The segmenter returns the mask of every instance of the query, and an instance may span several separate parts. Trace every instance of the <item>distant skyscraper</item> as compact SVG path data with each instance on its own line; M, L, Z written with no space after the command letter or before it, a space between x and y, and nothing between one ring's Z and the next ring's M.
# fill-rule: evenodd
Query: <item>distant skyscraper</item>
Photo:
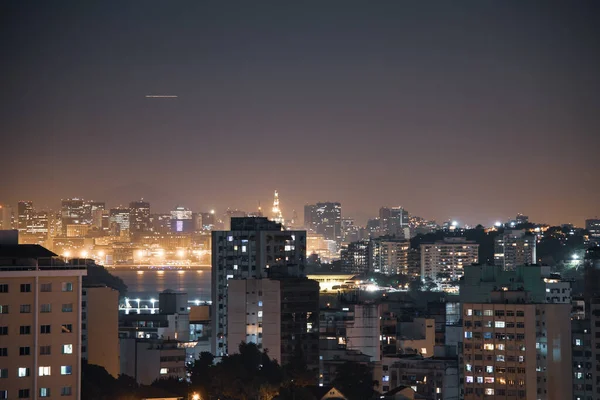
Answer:
M13 229L12 222L12 209L10 206L4 205L0 205L0 230L9 230Z
M521 265L537 263L536 252L536 240L535 236L529 234L523 230L506 230L495 238L495 243L494 264L501 266L505 269L510 270L515 268Z
M145 232L150 231L150 203L142 200L134 201L129 204L130 218L130 229L132 233Z
M235 218L231 218L231 231L212 231L212 279L211 288L213 311L212 317L213 335L213 355L222 356L232 351L240 343L228 343L228 279L271 278L278 276L298 275L303 276L306 256L306 231L288 231L282 230L282 225L266 218L257 217Z
M272 216L271 220L275 222L283 225L284 224L284 220L280 206L278 191L276 190L274 193L274 199L272 211Z
M304 214L305 228L311 231L322 235L327 240L332 240L339 244L343 241L342 222L342 217L341 204L338 202L322 202L312 205L305 205Z
M177 206L174 210L171 211L171 231L180 233L183 232L193 232L194 228L193 212L189 209L181 206Z
M33 202L29 201L20 201L18 204L18 209L17 226L20 233L26 233L27 227L31 225L31 222L35 213L33 206Z
M117 228L112 234L118 234L125 231L129 231L130 227L130 212L128 208L111 208L110 211L109 218L111 229Z
M379 213L379 217L382 233L386 235L394 236L403 238L406 236L404 229L409 227L409 215L407 211L401 207L381 207Z
M66 235L67 227L70 225L87 224L91 224L92 218L91 205L82 199L76 198L62 200L61 205L61 214L63 235Z

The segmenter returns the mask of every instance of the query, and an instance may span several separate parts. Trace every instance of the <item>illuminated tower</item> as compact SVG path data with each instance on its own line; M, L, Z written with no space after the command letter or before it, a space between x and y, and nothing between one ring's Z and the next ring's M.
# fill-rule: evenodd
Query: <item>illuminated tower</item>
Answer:
M283 225L284 221L281 210L279 206L279 199L277 190L275 190L274 195L274 201L272 211L272 220Z

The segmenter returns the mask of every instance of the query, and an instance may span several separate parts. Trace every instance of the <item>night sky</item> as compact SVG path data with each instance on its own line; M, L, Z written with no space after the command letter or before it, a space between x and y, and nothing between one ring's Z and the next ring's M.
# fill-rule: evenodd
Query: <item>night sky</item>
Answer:
M449 218L486 225L522 212L538 222L583 224L585 218L600 214L598 167L600 147L600 2L446 1L394 1L360 2L340 1L219 2L147 1L49 2L5 1L0 4L0 97L1 169L0 202L13 204L22 199L34 200L37 207L58 205L60 198L79 197L107 201L112 207L144 196L156 211L167 211L179 203L195 210L255 209L258 201L267 209L275 189L280 191L284 214L288 219L295 208L302 217L302 205L322 200L342 201L343 213L363 223L383 205L403 205L409 212L441 222ZM147 99L148 94L178 95L178 99Z

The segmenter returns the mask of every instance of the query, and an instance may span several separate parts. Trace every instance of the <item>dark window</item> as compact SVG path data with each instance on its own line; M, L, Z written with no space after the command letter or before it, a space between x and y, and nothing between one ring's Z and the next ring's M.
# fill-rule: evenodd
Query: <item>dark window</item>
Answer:
M30 393L29 389L19 389L18 396L18 398L30 398Z
M40 333L43 334L50 334L51 332L51 325L41 325L40 328Z
M63 324L61 327L62 333L71 333L73 331L72 326L72 324Z
M31 284L21 284L20 287L20 291L23 292L31 292Z
M20 334L23 335L27 335L31 334L31 326L20 326Z
M28 347L20 347L19 354L21 356L26 356L30 355L30 347L26 346Z
M9 292L9 288L8 284L0 284L0 293L7 293Z
M40 291L43 292L51 292L52 290L52 284L50 283L42 283L40 287Z
M51 346L47 345L48 346L41 346L40 349L40 355L50 355L51 353Z

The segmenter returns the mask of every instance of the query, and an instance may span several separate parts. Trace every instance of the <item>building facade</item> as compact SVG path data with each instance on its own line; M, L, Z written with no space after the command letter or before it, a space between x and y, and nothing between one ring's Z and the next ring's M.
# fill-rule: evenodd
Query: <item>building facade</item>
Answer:
M227 339L228 331L227 327L228 319L228 280L233 279L266 278L277 276L303 276L306 259L306 231L284 231L281 224L271 221L263 217L255 217L237 218L233 217L231 221L231 231L212 231L212 273L211 290L213 310L212 318L213 340L212 346L214 355L218 357L228 354Z
M81 388L81 326L82 278L86 273L86 268L67 264L55 258L55 254L37 245L1 245L0 250L0 376L0 398L9 399L55 397L79 399Z
M494 261L495 265L501 266L505 269L510 270L515 269L517 266L529 264L536 264L537 260L536 255L536 237L527 233L523 230L506 230L495 238L494 250Z
M428 278L438 282L448 280L455 281L464 275L464 267L478 262L478 255L479 245L472 241L468 241L463 238L448 238L431 244L420 244L421 256L421 278L424 280Z
M381 273L387 275L408 274L408 255L410 247L409 240L402 239L391 237L378 237L370 240L370 271Z
M304 226L308 231L323 235L326 240L332 240L339 244L343 241L342 222L342 214L341 203L337 202L320 202L313 205L305 205L304 212Z

